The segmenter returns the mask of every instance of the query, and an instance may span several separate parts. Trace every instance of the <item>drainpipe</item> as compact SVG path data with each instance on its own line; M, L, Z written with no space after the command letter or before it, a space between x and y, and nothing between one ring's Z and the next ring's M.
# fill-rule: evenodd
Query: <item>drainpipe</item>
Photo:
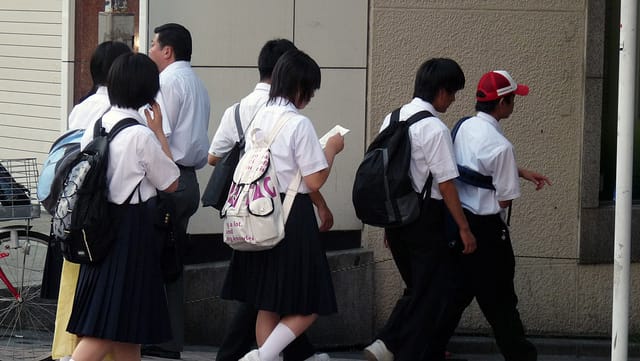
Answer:
M67 131L68 126L67 121L69 113L73 104L74 78L74 66L75 48L74 44L75 34L75 0L62 0L62 26L61 37L62 41L61 48L61 86L60 109L60 124L59 128L61 132Z
M147 54L150 45L149 30L149 0L139 0L139 9L138 13L139 19L139 33L138 38L139 48L138 50L140 53Z
M637 0L621 0L619 58L619 82L616 177L615 210L614 259L613 292L612 331L612 361L627 361L628 353L628 336L630 285L630 266L632 187L633 157L633 144L636 90L635 84L636 78L636 41L637 19Z

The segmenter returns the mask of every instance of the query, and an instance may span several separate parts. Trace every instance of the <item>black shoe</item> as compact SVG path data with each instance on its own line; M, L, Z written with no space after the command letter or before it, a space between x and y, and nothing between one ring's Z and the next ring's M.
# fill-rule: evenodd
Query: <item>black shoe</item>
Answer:
M145 356L151 356L169 359L175 359L179 360L181 357L180 352L176 351L171 351L163 349L157 346L149 345L151 346L141 346L141 354Z

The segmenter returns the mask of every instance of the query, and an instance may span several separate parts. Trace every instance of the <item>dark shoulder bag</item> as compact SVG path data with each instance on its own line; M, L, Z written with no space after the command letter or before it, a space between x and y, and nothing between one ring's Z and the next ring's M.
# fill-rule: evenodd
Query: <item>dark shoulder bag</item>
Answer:
M240 118L239 110L240 102L235 106L235 121L239 139L228 153L217 162L212 172L211 176L203 193L201 200L203 207L210 206L218 210L222 209L227 199L228 194L232 181L234 172L245 146L245 140Z

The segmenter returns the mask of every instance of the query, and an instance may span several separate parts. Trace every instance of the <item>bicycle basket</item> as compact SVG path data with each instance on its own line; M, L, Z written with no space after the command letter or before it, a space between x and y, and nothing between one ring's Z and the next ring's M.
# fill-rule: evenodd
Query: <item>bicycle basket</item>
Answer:
M7 220L36 218L40 216L40 206L36 196L36 189L38 177L38 172L35 158L25 158L21 159L0 159L0 221Z

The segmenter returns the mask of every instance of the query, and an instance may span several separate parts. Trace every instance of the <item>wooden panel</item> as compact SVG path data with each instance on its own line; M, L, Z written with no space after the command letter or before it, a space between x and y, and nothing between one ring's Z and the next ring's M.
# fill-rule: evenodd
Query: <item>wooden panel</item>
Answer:
M26 69L44 71L61 71L61 64L60 59L46 59L24 58L12 57L5 54L4 56L0 55L0 68L15 69Z
M24 128L35 129L40 129L59 133L60 125L60 118L52 110L51 115L55 116L49 118L37 117L33 117L18 115L0 113L0 128L7 126L9 127L19 125Z
M6 159L29 158L36 158L36 162L38 166L40 172L42 165L45 160L48 153L27 149L23 149L5 148L0 142L0 159Z
M35 105L44 106L58 106L62 103L59 95L52 95L32 93L26 93L13 91L9 91L1 90L3 88L0 88L0 102Z
M21 126L0 126L0 128L2 131L2 135L9 138L29 140L34 141L43 142L51 144L60 134L60 132L55 130L49 130L38 128L28 128Z
M28 105L8 103L4 103L0 102L0 114L19 115L35 117L46 118L59 118L60 114L60 107L53 107L33 105Z
M51 145L51 141L47 140L48 141L26 139L6 137L7 136L0 136L0 143L3 148L21 150L26 150L39 153L48 153ZM0 128L0 132L4 129Z
M31 34L5 34L0 32L0 44L9 45L23 46L38 47L47 47L54 43L61 43L61 36L57 35L43 35L39 34L35 35Z
M15 36L18 34L22 34L45 35L49 36L54 35L61 36L62 27L60 23L55 23L48 24L36 23L4 22L0 22L0 33L7 34L15 34L10 36ZM43 45L47 45L48 39L44 38L40 41Z
M59 12L62 8L62 0L2 0L0 3L0 10L21 10L28 9L32 11L55 11Z
M13 69L0 68L0 80L16 80L38 82L52 83L59 84L61 80L60 78L61 76L60 72L56 71L41 71L35 70Z
M29 47L9 45L0 45L0 53L6 56L17 57L33 58L48 59L55 59L60 60L61 56L61 48L60 43L51 43L46 47Z
M0 89L8 90L16 92L27 93L41 94L54 95L60 95L60 84L56 83L31 82L8 80L0 80Z
M62 24L62 15L60 11L44 11L12 10L14 11L6 10L0 10L0 22L8 22L31 23L49 23Z

